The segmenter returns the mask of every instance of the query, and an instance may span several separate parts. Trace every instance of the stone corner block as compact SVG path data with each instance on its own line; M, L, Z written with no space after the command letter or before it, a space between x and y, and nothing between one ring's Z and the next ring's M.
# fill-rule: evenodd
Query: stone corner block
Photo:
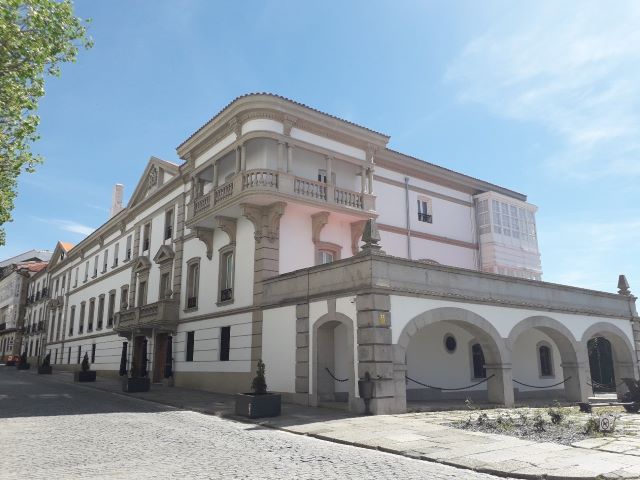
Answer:
M309 304L300 304L296 305L296 318L300 319L303 318L308 318L309 316Z
M376 310L389 311L390 309L390 299L389 295L377 294L362 294L356 296L356 307L358 311Z

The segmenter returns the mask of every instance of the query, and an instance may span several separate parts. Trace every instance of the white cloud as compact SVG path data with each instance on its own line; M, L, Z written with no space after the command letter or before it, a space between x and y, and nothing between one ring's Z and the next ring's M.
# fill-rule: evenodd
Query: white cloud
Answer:
M640 95L640 2L561 2L541 1L509 4L511 9L497 20L487 32L471 41L450 65L445 78L459 89L458 93L460 101L480 103L498 115L523 121L530 121L543 125L562 139L563 147L557 154L546 160L550 171L584 179L597 179L603 176L640 176Z
M592 221L580 221L557 224L549 223L539 231L543 255L544 279L548 281L608 291L616 291L618 274L626 274L636 293L640 292L640 266L635 260L634 250L640 242L640 219L604 222ZM554 248L545 248L546 244Z
M61 230L70 232L86 236L92 233L95 229L91 227L70 220L56 219L47 219L38 217L34 217L34 219L40 222L46 223L54 226Z

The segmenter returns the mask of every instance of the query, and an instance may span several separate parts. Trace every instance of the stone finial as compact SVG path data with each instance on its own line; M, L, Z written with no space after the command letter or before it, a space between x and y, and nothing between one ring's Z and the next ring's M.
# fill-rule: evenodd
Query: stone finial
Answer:
M619 278L617 286L619 290L618 289L618 294L623 295L630 295L631 293L629 288L629 284L627 280L625 275L619 275Z
M377 228L377 225L374 219L369 219L364 226L364 230L362 236L362 241L365 243L362 247L362 253L366 254L375 253L380 253L384 254L385 252L381 250L381 246L377 244L380 242L381 238Z

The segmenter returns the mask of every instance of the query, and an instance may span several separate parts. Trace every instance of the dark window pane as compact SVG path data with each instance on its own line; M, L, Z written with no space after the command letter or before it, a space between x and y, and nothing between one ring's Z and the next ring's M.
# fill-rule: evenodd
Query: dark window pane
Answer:
M186 355L186 361L191 362L193 361L194 351L194 333L196 332L191 331L187 333Z
M230 326L220 328L221 329L220 352L220 361L229 361L230 341Z

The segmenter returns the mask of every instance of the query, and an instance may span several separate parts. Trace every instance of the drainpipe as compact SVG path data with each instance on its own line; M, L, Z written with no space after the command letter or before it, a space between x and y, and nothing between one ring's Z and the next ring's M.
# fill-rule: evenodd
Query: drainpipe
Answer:
M409 177L405 177L405 202L406 218L407 240L407 255L409 260L413 259L412 258L411 249L411 239L410 220L409 197Z
M474 197L473 202L473 207L474 211L471 216L475 221L473 227L475 231L475 235L477 244L477 258L478 266L477 264L478 271L482 271L482 258L481 249L480 234L478 226L479 225L478 210L478 199Z

